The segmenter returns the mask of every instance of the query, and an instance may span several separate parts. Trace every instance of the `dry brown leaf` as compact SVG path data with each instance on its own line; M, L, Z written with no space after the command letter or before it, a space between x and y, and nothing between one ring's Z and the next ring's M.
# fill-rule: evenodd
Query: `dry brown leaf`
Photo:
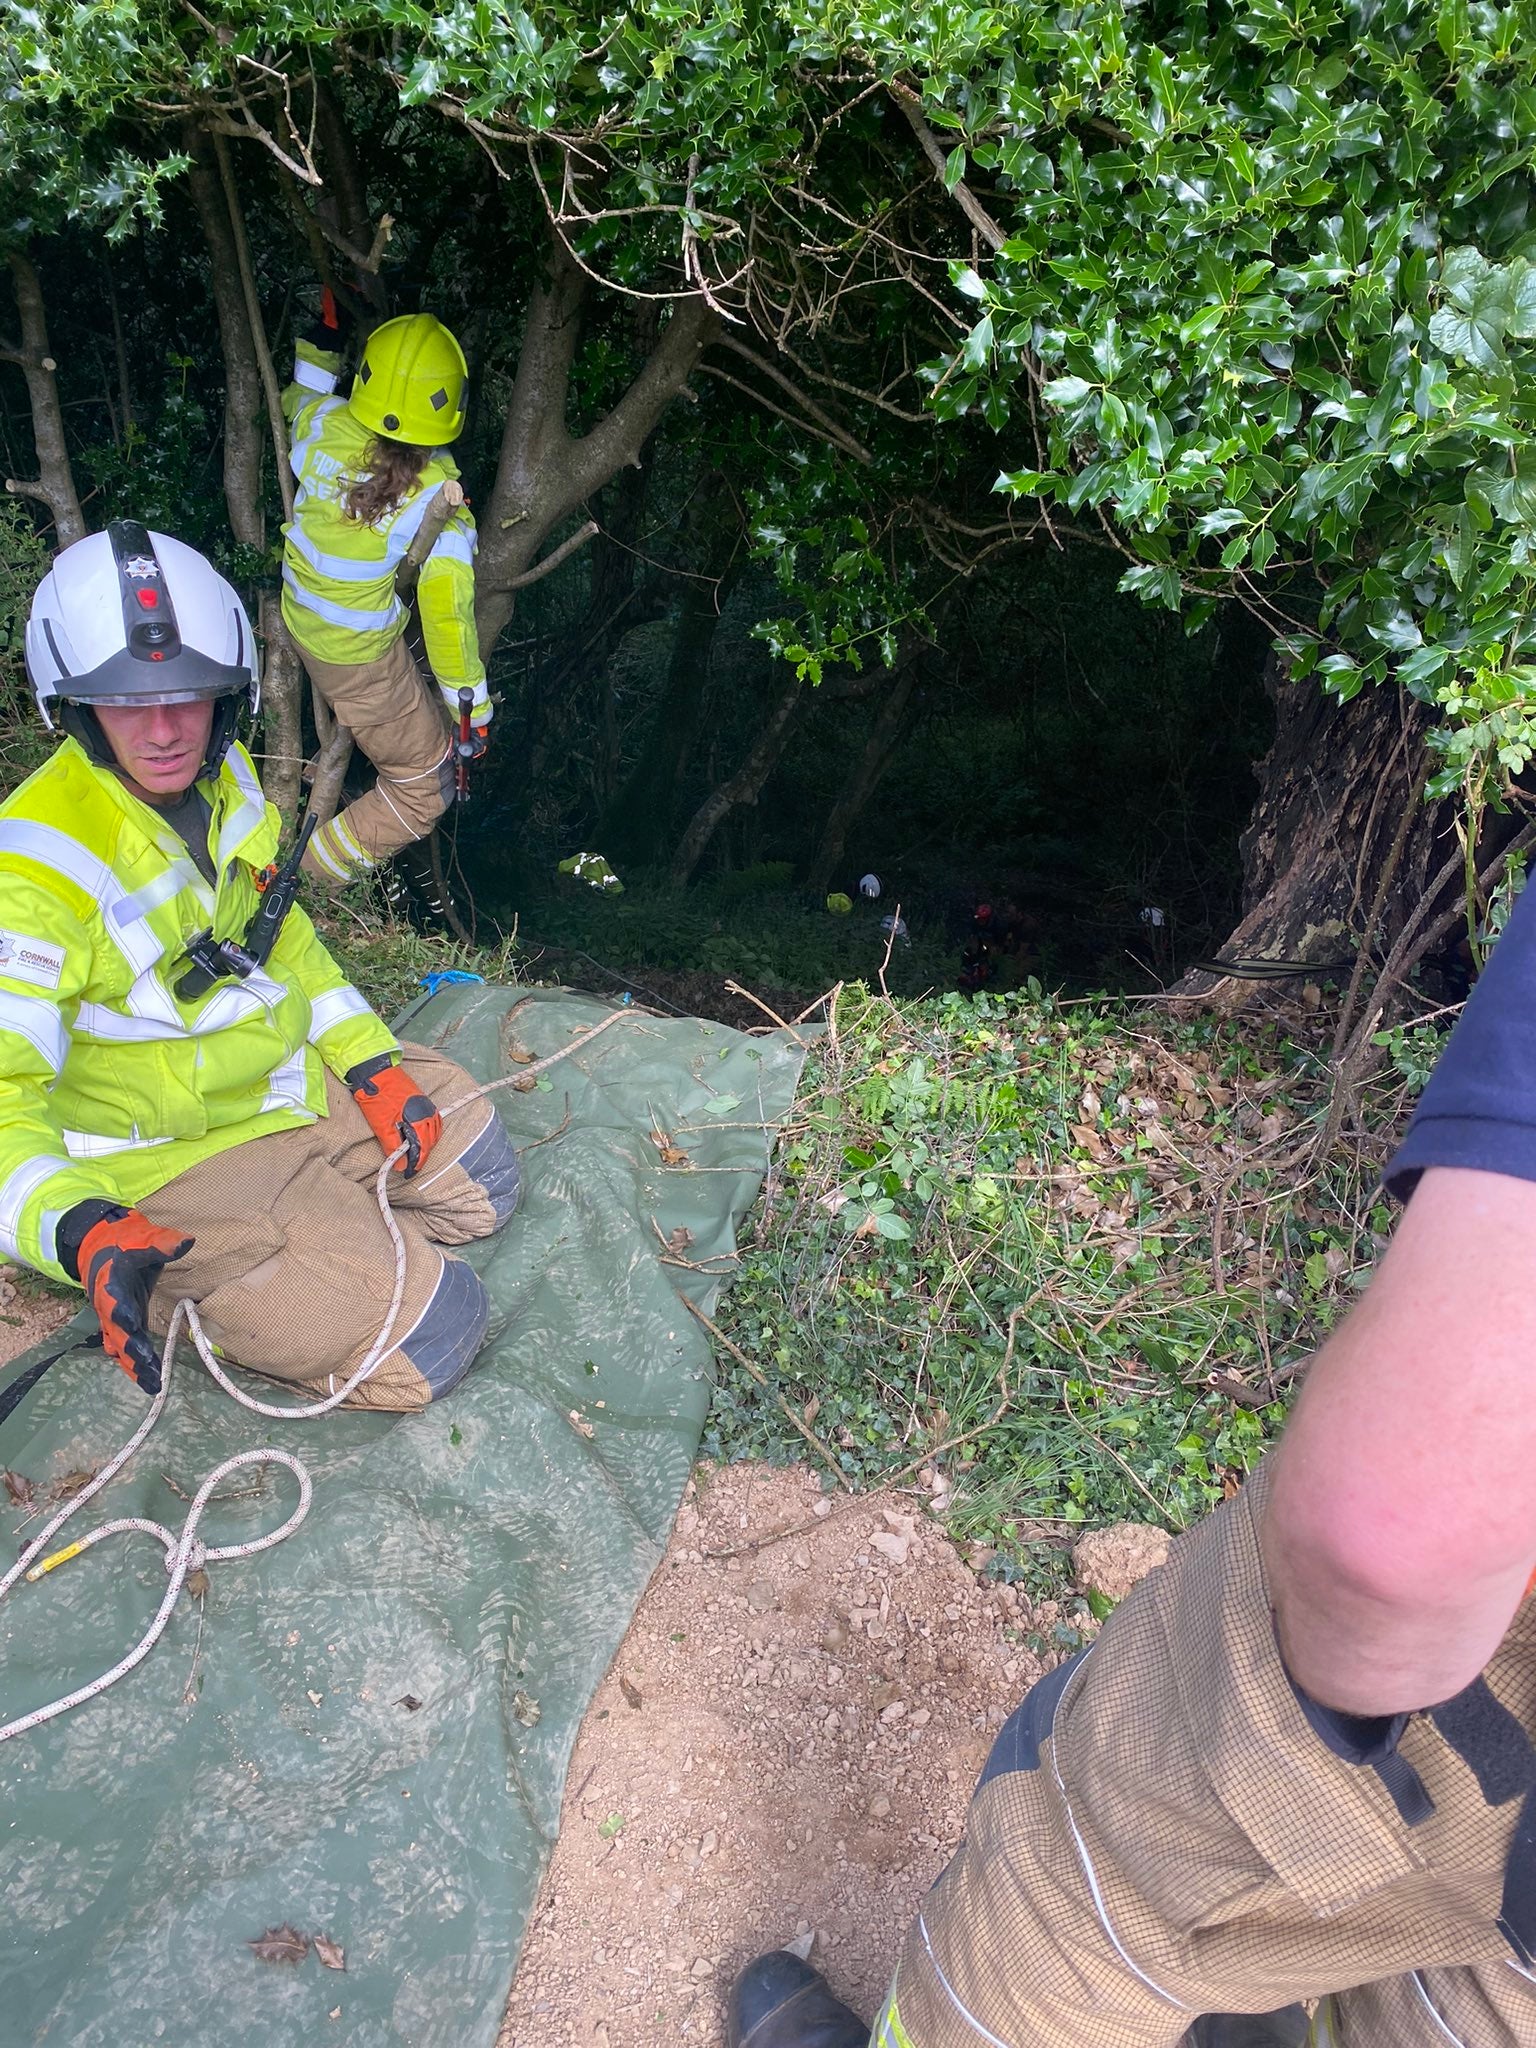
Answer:
M317 1959L324 1968L343 1972L346 1968L344 1948L326 1934L316 1934L313 1945Z
M25 1476L8 1469L3 1474L6 1493L13 1504L24 1507L35 1505L36 1495L35 1482Z
M683 1149L671 1144L659 1147L659 1155L662 1165L668 1167L685 1167L691 1164L690 1155Z
M820 1411L821 1404L819 1395L813 1393L804 1406L801 1417L808 1426L814 1423Z
M409 1713L414 1713L420 1709L422 1702L419 1698L407 1692L395 1703Z
M184 1590L191 1598L198 1599L205 1597L209 1589L209 1578L206 1570L200 1567L188 1574L184 1582Z
M686 1226L678 1226L668 1237L666 1241L669 1253L674 1257L684 1255L694 1243L693 1233Z
M525 1076L514 1081L512 1087L514 1092L529 1092L537 1088L537 1079Z
M309 1937L285 1923L282 1927L267 1929L262 1936L249 1940L246 1944L258 1961L264 1962L297 1965L305 1959L309 1948Z
M1103 1160L1106 1155L1106 1149L1098 1133L1087 1125L1076 1125L1071 1127L1071 1135L1075 1143L1097 1160Z
M95 1479L100 1468L95 1467L87 1469L77 1469L66 1474L53 1483L49 1490L51 1501L56 1504L74 1497Z
M621 1674L618 1681L621 1692L628 1706L632 1709L638 1710L642 1707L643 1697L639 1690L634 1684Z
M591 1422L582 1417L579 1410L571 1410L568 1418L572 1426L580 1435L590 1440L595 1436L595 1427Z
M533 1063L536 1055L531 1051L521 1047L509 1049L508 1058L514 1063L520 1065L527 1065Z
M530 1728L536 1726L541 1718L542 1710L539 1702L522 1689L514 1693L512 1705L514 1717L523 1727Z

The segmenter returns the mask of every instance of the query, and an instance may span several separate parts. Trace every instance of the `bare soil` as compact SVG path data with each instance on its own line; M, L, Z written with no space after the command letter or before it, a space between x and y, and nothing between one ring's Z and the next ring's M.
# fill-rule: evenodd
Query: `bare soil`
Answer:
M574 1755L557 1843L510 2001L499 2048L661 2048L722 2040L725 1999L734 1973L757 1952L812 1934L811 1958L861 2013L872 2014L882 1998L907 1921L958 1842L971 1789L998 1727L1044 1667L1023 1641L1059 1618L1050 1605L1031 1613L1012 1588L982 1584L914 1494L881 1494L827 1501L810 1471L699 1467L666 1555L584 1723Z
M67 1322L82 1304L80 1295L55 1290L29 1272L0 1264L0 1367L17 1357Z
M998 1727L1058 1653L1044 1649L1062 1616L1053 1602L1030 1607L1014 1588L980 1578L931 1514L920 1490L827 1498L811 1470L750 1465L696 1469L663 1560L581 1727L557 1838L497 2048L660 2048L721 2042L731 1978L755 1953L795 1941L864 2015L879 2007L907 1921L958 1843L971 1790ZM1161 1534L1126 1524L1080 1545L1078 1578L1117 1598L1167 1551ZM0 1271L0 1365L60 1327L77 1303Z

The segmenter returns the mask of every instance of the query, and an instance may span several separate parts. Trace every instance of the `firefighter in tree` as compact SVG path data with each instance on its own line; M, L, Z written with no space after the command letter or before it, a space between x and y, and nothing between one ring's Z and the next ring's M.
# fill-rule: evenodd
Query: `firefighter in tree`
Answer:
M335 325L314 328L297 343L294 377L283 400L292 435L291 463L298 485L294 516L285 530L283 614L314 687L378 771L376 785L316 831L305 857L305 870L338 887L429 833L454 794L453 755L441 707L406 647L407 608L396 593L395 577L439 487L460 474L447 449L464 425L467 369L458 341L433 315L421 312L386 321L368 337L347 399L335 394L342 361ZM473 691L472 727L482 751L492 713L474 622L475 521L462 505L454 512L421 567L417 603L428 662L450 713L457 718L459 690Z

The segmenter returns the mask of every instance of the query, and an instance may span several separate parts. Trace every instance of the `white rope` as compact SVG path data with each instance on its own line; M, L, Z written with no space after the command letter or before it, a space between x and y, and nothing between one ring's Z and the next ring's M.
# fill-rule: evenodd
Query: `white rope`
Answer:
M389 1308L369 1353L340 1388L327 1398L300 1406L261 1401L245 1393L225 1373L203 1331L195 1303L188 1297L177 1302L163 1349L161 1386L142 1422L125 1445L49 1522L0 1580L1 1601L21 1576L34 1583L111 1535L137 1532L152 1535L164 1545L169 1583L157 1611L137 1643L115 1666L72 1692L0 1727L0 1742L25 1733L100 1695L145 1659L164 1633L187 1576L206 1564L253 1555L286 1540L306 1517L312 1500L312 1480L298 1457L266 1447L237 1453L213 1468L196 1491L179 1534L147 1518L125 1517L100 1525L81 1539L47 1555L45 1545L92 1498L106 1487L147 1439L163 1411L170 1392L175 1344L184 1323L202 1362L217 1383L242 1407L269 1418L313 1419L337 1409L375 1371L392 1346L392 1333L405 1295L406 1249L388 1198L389 1174L408 1149L403 1142L381 1162L374 1191L394 1252L395 1276ZM196 1529L220 1482L236 1469L255 1464L281 1464L294 1473L299 1485L299 1504L281 1526L245 1543L206 1548ZM526 1084L545 1069L574 1054L612 1024L637 1017L635 1008L616 1010L559 1051L496 1081L478 1086L439 1110L444 1121L502 1087Z

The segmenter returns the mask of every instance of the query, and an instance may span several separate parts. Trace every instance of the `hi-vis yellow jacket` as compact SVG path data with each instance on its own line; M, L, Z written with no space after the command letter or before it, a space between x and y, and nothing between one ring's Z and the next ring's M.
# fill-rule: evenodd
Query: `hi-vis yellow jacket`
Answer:
M253 876L277 855L280 823L243 748L232 746L216 778L198 785L211 804L209 843L219 882L210 889L172 828L70 739L0 806L0 1250L60 1279L54 1234L60 1215L83 1198L100 1197L131 1205L200 1161L240 1142L325 1115L325 1065L338 1074L398 1043L330 957L302 908L291 909L265 968L186 1003L174 995L188 937L211 924L216 937L241 937L260 899Z
M406 501L373 525L348 516L342 497L367 467L366 454L372 435L335 391L341 358L301 340L297 345L295 375L282 400L292 433L291 465L298 482L294 519L285 529L283 617L299 645L322 661L351 667L372 661L388 649L405 628L408 612L395 593L394 576L440 483L460 475L446 448L435 451ZM458 688L473 687L477 712L489 704L474 622L475 524L467 507L455 512L420 570L416 600L429 662L454 715Z

